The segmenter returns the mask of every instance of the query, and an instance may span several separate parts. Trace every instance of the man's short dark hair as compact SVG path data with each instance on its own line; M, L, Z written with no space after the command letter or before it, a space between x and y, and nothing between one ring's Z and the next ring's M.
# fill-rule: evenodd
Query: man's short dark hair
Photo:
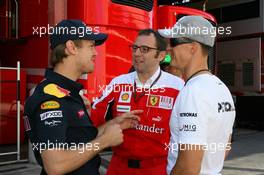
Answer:
M138 34L138 36L140 36L144 35L148 36L152 34L154 35L156 42L156 46L159 51L165 51L167 47L167 43L165 39L165 38L162 37L158 32L151 29L142 29L144 30L140 30Z
M50 64L53 68L54 67L59 63L62 62L63 58L66 58L68 56L65 52L66 44L64 43L65 44L60 44L58 45L53 49L52 50L50 58ZM74 43L76 47L81 48L82 46L82 40L73 40Z

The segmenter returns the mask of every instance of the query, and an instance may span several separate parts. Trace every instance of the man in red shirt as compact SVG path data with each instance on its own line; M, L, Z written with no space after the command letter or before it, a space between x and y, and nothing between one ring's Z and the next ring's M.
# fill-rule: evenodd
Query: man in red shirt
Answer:
M130 46L132 51L133 65L136 71L114 78L103 93L101 97L93 103L91 118L96 126L103 124L106 120L107 113L111 110L111 116L117 116L123 113L138 109L145 111L140 115L141 121L135 125L133 129L128 129L123 131L124 136L124 140L123 144L113 148L113 156L108 169L107 175L145 175L149 174L154 175L166 175L167 156L168 152L165 145L168 145L170 137L169 122L172 109L177 96L184 83L182 79L167 73L161 70L159 64L164 59L167 45L166 41L155 31L150 29L146 29L139 32L134 44Z

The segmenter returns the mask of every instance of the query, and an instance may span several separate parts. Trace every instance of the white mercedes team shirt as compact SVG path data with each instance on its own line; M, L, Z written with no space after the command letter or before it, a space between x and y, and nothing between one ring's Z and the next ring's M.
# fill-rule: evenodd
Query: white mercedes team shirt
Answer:
M189 80L185 86L180 92L173 109L170 121L171 138L170 139L170 146L168 158L167 172L169 175L176 162L179 149L177 144L185 144L202 145L205 152L203 157L200 174L203 175L219 175L223 167L225 152L225 148L229 149L231 146L227 146L228 140L231 133L235 117L235 109L233 100L230 92L223 82L215 76L210 74L200 74Z

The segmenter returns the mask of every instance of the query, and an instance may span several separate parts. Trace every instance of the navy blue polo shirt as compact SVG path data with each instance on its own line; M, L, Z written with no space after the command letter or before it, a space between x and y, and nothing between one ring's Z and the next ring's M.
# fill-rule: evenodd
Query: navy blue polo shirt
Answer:
M57 73L50 69L47 69L45 73L45 80L38 84L33 93L26 101L24 116L27 133L33 145L32 147L37 161L42 167L43 165L40 155L42 150L51 149L79 150L80 155L84 148L89 149L93 146L96 148L96 144L91 146L89 142L97 137L98 131L96 127L94 127L89 117L84 102L78 92L84 87L80 83L73 81ZM100 157L96 156L78 169L68 174L77 175L81 175L85 174L94 175L99 175ZM44 167L41 174L46 174Z

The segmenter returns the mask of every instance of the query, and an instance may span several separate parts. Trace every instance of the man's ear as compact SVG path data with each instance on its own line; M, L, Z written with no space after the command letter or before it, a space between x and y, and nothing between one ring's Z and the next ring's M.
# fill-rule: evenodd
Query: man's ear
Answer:
M191 49L190 47L191 51L191 54L194 55L198 50L200 46L200 44L196 42L191 43L191 47L190 45Z
M158 59L160 60L158 61L162 61L164 59L166 55L166 51L160 51Z
M65 44L65 53L68 55L75 55L77 52L77 48L72 40L68 40Z

